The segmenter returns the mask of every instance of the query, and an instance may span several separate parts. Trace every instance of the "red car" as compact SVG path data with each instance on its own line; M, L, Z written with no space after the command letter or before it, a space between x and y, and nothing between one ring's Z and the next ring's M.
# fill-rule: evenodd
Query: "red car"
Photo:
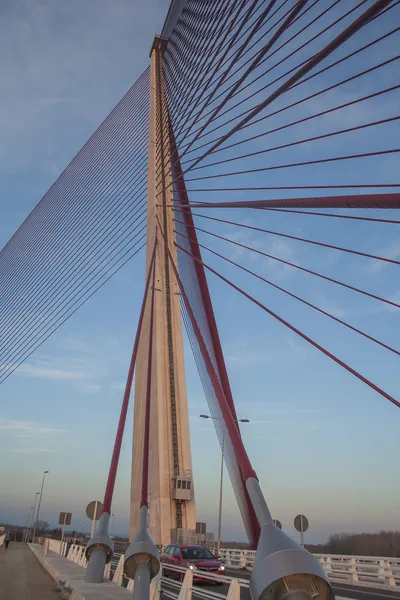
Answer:
M212 573L223 575L225 574L225 568L222 562L218 559L205 547L192 545L178 545L172 544L167 546L161 556L161 561L164 565L169 564L178 567L191 568L197 573L193 576L194 581L211 581L198 576L198 571L206 571ZM178 576L178 578L183 579L183 574L172 570L168 572L172 576ZM222 585L222 582L215 582L219 585ZM168 570L164 568L164 572Z

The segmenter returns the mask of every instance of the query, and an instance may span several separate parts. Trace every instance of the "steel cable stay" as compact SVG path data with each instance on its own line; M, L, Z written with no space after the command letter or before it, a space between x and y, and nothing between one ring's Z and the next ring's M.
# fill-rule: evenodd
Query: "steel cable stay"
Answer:
M123 245L118 247L118 253L113 257L109 258L112 253L115 252L115 249L103 258L101 262L96 265L95 269L89 272L84 274L85 275L82 281L77 283L73 282L75 284L68 288L73 293L72 299L84 290L87 288L82 287L83 283L87 287L87 281L89 277L89 283L98 276L102 277L104 273L104 269L99 273L95 273L97 268L108 259L104 266L107 267L111 262L114 267L114 263L118 263L121 253L123 258L129 250L126 250L127 247L131 248L136 246L144 238L146 234L142 235L138 242L136 242L132 245L132 241L144 232L146 228L144 222L140 231L131 239ZM57 306L53 306L51 311L50 311L45 314L45 318L48 321L52 314L57 310L64 307L62 302ZM7 361L16 358L15 357L15 352L19 351L20 345L17 345L17 349L11 350L14 354L10 355L2 356L2 360ZM45 323L37 323L32 333L30 328L25 332L25 336L34 333ZM7 365L7 362L0 366L0 376L1 378L1 373ZM71 300L69 297L68 304ZM45 325L48 325L47 321ZM38 332L40 334L40 328ZM126 237L130 237L130 235ZM57 317L56 313L55 317Z
M119 461L130 398L139 344L140 337L142 330L145 309L148 297L151 273L155 271L154 263L155 255L155 245L154 245L144 289L143 299L139 316L131 358L125 386L119 421L116 433L114 446L104 495L103 508L103 512L111 514L112 501ZM152 295L154 292L154 280L153 284Z
M330 277L319 272L304 267L300 265L284 259L277 256L247 245L242 243L209 231L196 226L196 230L216 238L230 243L236 246L281 263L312 275L363 295L382 302L396 308L400 308L400 304L388 299L378 296L367 291L356 287L339 280ZM176 218L175 222L179 222Z
M193 47L191 58L182 56L175 62L173 54L170 58L175 67L175 72L179 74L179 79L174 82L173 88L180 90L183 84L189 88L189 81L184 81L190 77L192 73L199 72L209 57L207 45L207 41L212 41L216 44L219 38L219 33L222 29L219 19L220 14L225 12L229 14L229 2L225 0L221 3L216 2L212 13L213 3L209 3L210 19L203 24L206 29L211 22L211 27L207 36L202 36L197 33L198 45ZM180 105L181 100L178 95L178 100ZM171 39L167 45L167 50L169 44L171 44ZM182 85L175 85L180 81ZM170 71L174 69L171 64Z
M209 154L215 150L234 133L254 119L253 117L287 89L306 75L308 71L312 69L338 47L356 31L362 26L387 3L382 3L378 0L366 11L322 50L301 69L276 91L263 102L253 109L251 113L232 129L221 137L202 155L196 158L190 166L185 169L184 174L203 160Z
M28 302L20 306L16 306L19 310L14 319L7 319L7 325L3 330L0 340L0 353L9 340L10 336L15 339L19 331L27 325L30 321L34 321L37 315L41 316L45 310L45 316L48 316L47 308L53 305L56 300L62 293L63 297L69 288L65 285L75 279L78 274L86 271L91 268L93 264L99 264L98 247L95 248L95 251L86 252L83 260L72 263L68 269L64 268L64 272L60 274L55 274L51 280L46 280L44 287L37 287L36 293L32 296L27 295ZM146 211L144 201L138 209L142 211L118 236L112 235L113 230L109 231L102 240L109 243L103 250L115 249L117 241L124 233L129 232L123 240L132 235L139 225L134 226L137 221L140 224L144 217ZM21 320L20 315L25 310L27 314ZM20 322L16 330L14 326L15 321ZM2 321L6 320L4 315ZM107 239L111 236L111 240ZM8 330L10 332L7 337Z
M7 282L7 291L6 298L2 298L2 305L12 293L15 298L15 293L22 289L26 290L26 282L34 281L43 276L50 276L62 266L52 261L40 268L36 267L34 273L28 269L30 264L42 265L40 259L46 256L51 247L54 258L56 254L56 247L58 251L57 258L66 257L66 264L74 259L70 251L76 241L78 248L86 247L94 233L100 229L99 225L106 223L113 209L117 209L113 216L113 220L121 219L121 210L125 209L122 213L123 220L116 220L117 224L122 224L129 215L125 216L128 211L135 208L135 201L140 201L144 196L145 181L137 184L136 191L132 198L133 204L126 205L126 200L135 182L134 180L122 196L105 195L102 203L98 205L97 212L103 207L107 207L109 200L119 200L116 206L111 203L97 222L98 227L93 229L90 224L94 222L93 215L89 212L92 200L92 195L81 206L86 209L86 219L81 218L80 227L74 226L75 220L69 219L68 225L54 231L50 229L52 233L50 237L37 235L33 237L33 241L29 252L22 252L18 260L20 264L19 272L26 271L23 276L16 280L17 288L4 278L3 287ZM143 169L140 175L145 176L147 170ZM50 245L55 239L55 246ZM48 232L46 227L43 232Z
M305 5L308 0L299 0L269 40L257 54L253 61L250 65L236 82L220 104L207 119L200 129L188 143L184 148L181 154L182 158L185 154L185 152L189 150L199 137L200 135L208 126L212 122L223 107L232 97L234 92L239 89L250 73L257 68L261 60L268 52L285 32ZM271 0L263 14L267 16L274 0Z
M225 70L217 79L214 83L214 87L210 94L206 97L205 102L198 112L194 115L194 119L191 121L190 126L183 130L193 111L188 114L185 122L176 129L175 136L179 147L178 139L181 134L186 139L192 127L199 121L204 110L208 105L216 93L220 90L229 74L232 69L242 57L245 49L259 29L268 22L274 13L270 14L275 4L275 0L270 0L268 4L252 27L252 29L242 44L231 58L230 63ZM267 31L263 33L262 38L267 36L280 22L281 25L265 46L257 52L254 59L254 63L261 60L259 55L265 55L276 41L293 23L297 14L301 11L304 5L297 4L294 8L289 10L273 25ZM248 71L247 69L234 84L223 102L226 103L241 84L247 77ZM208 125L209 121L214 119L216 114L221 110L222 106L212 111L213 115L208 120L205 124L201 125L200 130L204 130ZM190 145L194 143L199 135L195 134L195 137L190 141ZM250 69L254 70L255 66L251 65Z
M251 21L248 26L237 39L235 43L233 44L232 49L234 49L241 41L248 33L254 25L254 21ZM284 0L282 4L276 9L273 14L276 14L284 5L288 3L289 0ZM262 11L262 5L256 8L253 16L256 20L257 16L257 14L256 14L258 10ZM221 64L221 68L225 66L230 59L229 55ZM169 52L169 46L167 46L166 53L165 52L166 56ZM245 51L243 55L247 53L247 51Z
M400 402L353 368L323 347L314 340L295 327L265 305L217 271L203 261L201 261L204 267L210 272L249 300L296 334L331 359L368 386L396 406L400 408ZM176 247L181 251L192 256L193 260L198 261L200 260L176 242Z
M257 232L285 238L304 243L331 249L350 254L379 261L386 262L392 264L400 265L400 261L398 260L372 254L352 249L325 243L310 239L265 229L263 228L227 220L215 217L204 215L197 213L192 213L193 216L217 222L235 226ZM181 221L175 220L180 223L184 223ZM200 231L202 229L196 228Z
M243 207L257 209L255 210L273 211L271 212L305 215L343 219L361 221L391 224L400 224L400 220L379 218L362 216L347 215L323 212L318 212L307 210L295 210L287 208L274 208L267 206L272 200L255 200L231 202L227 203L221 202L205 202L191 201L190 206L195 209L202 208L239 208ZM179 210L178 205L169 205L169 207ZM257 206L258 202L261 205ZM254 201L255 205L252 204Z
M57 213L57 205L55 214L44 220L44 232L50 231L50 235L46 236L46 245L44 249L42 245L42 255L48 251L48 245L54 238L58 239L60 235L64 238L73 230L73 236L69 238L70 242L84 231L87 221L82 218L85 214L92 219L94 207L98 212L112 200L116 198L120 200L125 198L129 191L126 191L126 186L140 183L140 176L146 177L146 171L145 167L138 171L133 171L133 175L129 174L133 167L140 167L146 157L141 158L140 154L128 162L123 169L116 169L112 174L112 178L105 181L98 182L94 180L90 183L91 187L81 190L78 196L84 200L78 204L73 211L70 211L68 206ZM30 247L30 251L27 253L21 250L23 258L26 262L35 250L35 244L37 245L44 240L38 236L43 227L38 232L34 230L30 235L26 235L26 242ZM98 204L93 207L93 196L95 183L102 188L101 193L97 195ZM107 210L103 214L103 220L108 214L115 206L111 203ZM63 218L66 210L66 216L70 221L67 227ZM79 226L77 227L74 221L79 215ZM120 191L125 193L121 196L117 196ZM121 177L127 173L128 179ZM19 255L16 251L16 259L19 260ZM36 262L40 255L35 255ZM31 241L31 236L33 236L33 244ZM59 227L54 227L55 223ZM114 185L118 182L117 186Z
M342 319L308 301L304 298L295 294L286 288L274 283L266 278L246 267L203 244L198 243L200 247L247 273L280 291L307 306L335 321L366 338L389 351L399 356L400 356L400 351L390 346L352 325ZM175 231L176 234L189 240L189 237L176 230Z
M297 146L308 143L332 138L332 137L364 130L375 126L384 125L398 121L400 119L400 115L396 115L394 116L358 125L335 131L297 140L283 144L252 152L248 152L247 154L236 156L213 162L207 164L192 168L191 172L201 169L205 169L210 167L228 163L276 151Z
M269 135L289 128L293 126L305 123L319 117L328 115L339 110L350 107L370 99L374 99L383 95L398 90L400 87L400 83L378 91L344 103L335 106L302 118L293 121L247 138L228 145L223 148L217 149L213 154L225 151L229 149ZM191 159L186 159L186 161L182 161L183 165Z
M293 102L262 117L249 124L245 125L243 129L250 127L291 109L317 97L325 93L336 89L341 86L354 81L359 78L374 72L399 60L400 55L393 57L348 77L338 82ZM268 134L269 132L254 135L217 149L210 154L220 152L258 138ZM235 117L207 132L207 135L221 128L235 120ZM198 146L194 149L187 153L203 148L220 139L219 137ZM326 68L328 69L344 61L346 59L341 59ZM351 104L344 103L344 106L333 107L334 110L351 106ZM249 113L253 109L249 109L237 116L240 117ZM368 94L365 98L367 99L375 97L373 94ZM305 79L297 85L305 84L309 79ZM387 90L397 89L397 86L392 86ZM398 32L400 28L397 28L390 33ZM379 95L383 90L379 90L375 95ZM371 44L364 47L365 48L370 47ZM313 77L319 74L320 72L313 75ZM276 81L281 80L280 76ZM275 82L271 82L267 87ZM303 122L300 118L298 121ZM295 87L294 85L291 90Z
M75 192L81 194L83 190L92 191L94 183L90 178L83 188L81 182L86 180L91 173L100 166L107 167L111 163L107 162L102 164L102 159L106 155L101 153L92 155L92 162L88 164L80 164L77 159L74 164L75 171L68 170L68 167L64 170L42 199L32 211L17 231L25 231L26 227L32 227L31 221L36 228L41 226L46 214L52 224L54 219L54 210L57 210L60 200L64 200L69 197ZM130 142L134 139L135 143L131 148L132 151L139 151L143 148L140 144L145 142L146 122L140 130L140 136L136 139L138 131L134 129L124 144L121 144L121 151L128 150ZM115 177L116 174L124 173L121 164L111 175ZM44 212L48 210L46 203L50 200L53 204L49 212ZM137 156L129 159L130 165L135 164ZM65 189L65 179L72 183L69 188ZM69 207L67 204L62 210L67 211ZM0 256L4 261L4 255L1 251ZM17 238L13 237L13 241Z
M218 99L223 97L226 92L227 96L222 100L217 113L217 109L213 109L203 114L202 119L206 118L210 115L216 113L215 117L211 120L217 120L230 111L238 105L244 102L261 91L259 90L247 98L244 99L239 103L220 113L221 108L226 104L228 100L231 100L246 89L275 68L275 66L281 66L282 63L303 47L299 47L277 63L255 79L248 83L235 89L236 82L220 93L214 98L212 93L207 98L205 104L200 111L196 114L194 119L191 123L189 129L184 132L184 137L186 137L192 127L199 121L203 109L212 104ZM305 27L283 43L270 53L268 48L266 56L260 60L256 67L252 69L248 75L256 68L258 69L263 63L270 60L272 56L278 52L304 31L308 27L315 23L320 17L333 8L341 0L335 0L335 3L331 5L324 11L309 23ZM284 30L287 31L314 6L320 0L315 0L308 8L294 19L289 24ZM203 134L207 127L202 125L191 132L199 138L204 137ZM230 76L228 80L241 70L247 64L256 57L257 53ZM222 84L215 86L214 92L218 91ZM181 156L185 156L187 147L184 147ZM266 35L272 30L270 29L263 35ZM231 64L234 66L236 60ZM368 0L362 0L363 3ZM179 140L178 147L180 147Z
M33 348L31 347L19 362L13 365L11 365L7 372L0 377L0 383L2 383L28 358L68 319L102 287L129 261L141 251L146 245L145 240L140 247L131 254L128 253L133 249L131 249L125 252L121 261L117 264L115 269L105 278L102 281L98 280L93 286L94 288L88 296L84 298L82 297L76 301L76 306L70 308L71 312L66 311L59 317L57 326L50 331L46 331L36 343L36 344ZM145 234L140 240L142 242L145 238ZM96 288L95 284L98 284Z
M141 166L145 158L139 154L128 161L127 165L116 168L106 180L97 179L92 175L87 184L81 188L72 186L66 188L57 196L53 185L54 202L53 209L48 213L40 201L31 214L37 212L31 218L35 219L35 224L32 228L32 220L29 220L30 214L22 226L25 233L22 244L15 251L12 259L11 266L22 257L27 260L41 240L40 235L43 231L50 232L47 236L47 243L62 233L63 238L69 233L72 226L76 237L83 228L85 221L81 216L86 215L92 215L94 207L92 201L96 188L101 187L101 192L97 194L97 198L101 200L105 197L109 199L115 197L115 192L119 191L127 183L138 180L141 175L145 176L145 169L136 173L125 181L122 176L134 166ZM73 193L82 200L73 208L65 201L65 197L71 197ZM71 221L80 214L79 228ZM5 262L4 255L0 253L0 264ZM108 192L108 188L114 183L113 193ZM68 227L64 221L69 218L70 222ZM25 247L29 248L28 252L24 251ZM140 141L145 142L145 136ZM14 245L17 239L14 238ZM39 206L40 210L36 211Z
M309 40L275 63L262 73L242 87L238 91L233 94L233 97L243 93L245 89L254 85L258 81L273 71L276 67L280 67L287 60L293 56L311 42L324 33L363 4L367 0L362 0L362 2L339 19L333 23ZM219 119L239 106L292 73L305 64L313 55L302 61L262 87L253 92L218 115L215 120ZM365 50L375 44L380 42L397 32L399 28L396 28L391 31L368 43L328 66L302 81L296 86L301 85L310 79L327 70L332 68ZM206 136L236 119L248 113L252 109L246 109L244 112L240 113L228 121L200 135L199 139ZM265 58L263 59L262 63L267 61L277 52L289 42L286 42ZM385 12L395 7L397 2L385 9ZM383 12L376 16L370 22L381 16ZM204 117L211 114L212 110L204 115ZM326 10L329 10L334 7L332 5ZM201 128L192 131L195 133ZM222 93L217 97L222 97ZM297 32L294 37L298 36ZM310 22L306 27L310 26ZM194 152L193 148L190 152Z
M103 132L109 124L113 125L114 119L119 119L121 115L118 112L123 106L135 84L134 84L121 100L101 124L93 133L89 139L65 168L48 190L41 200L29 214L4 247L0 252L0 255L3 261L9 247L25 230L32 220L36 222L40 221L37 216L42 211L47 210L47 204L52 198L56 187L60 184L60 180L73 173L75 169L82 170L82 165L79 161L93 151L93 147L98 149L105 148L107 145L99 146L98 138L102 135L110 140L114 136L108 137L112 133L120 129L119 124L116 128L111 127L111 131ZM97 155L95 153L88 156L92 160ZM146 70L139 79L148 73L149 69ZM106 138L103 143L107 142Z
M228 45L229 49L233 49L250 30L253 25L251 22L247 28L237 39L233 44L229 43ZM173 59L173 54L170 50L171 46L171 42L169 42L163 57L163 59L167 66L169 65L168 58L172 55ZM231 58L226 56L221 63L219 68L222 68L228 61ZM176 110L176 119L180 116L183 110L183 104L177 112ZM188 81L188 85L196 82L195 75L194 73L192 79ZM255 18L258 10L261 10L262 7L257 7L255 11ZM242 18L242 22L249 13L249 10ZM211 70L207 67L206 75ZM254 4L258 3L258 0L255 0ZM186 92L184 98L188 97ZM241 20L237 22L241 24ZM173 95L177 95L176 91ZM289 2L287 0L283 3ZM203 90L206 91L206 88Z
M227 28L226 23L231 16L239 0L235 3L231 3L230 11L227 12L226 21L222 22L219 29L214 37L214 42L209 46L204 54L204 62L200 64L197 69L197 79L191 78L196 82L196 86L193 90L192 82L189 78L185 83L184 93L178 98L178 102L175 108L174 113L179 116L180 109L185 103L189 103L196 94L199 98L204 92L199 93L202 82L212 68L213 63L217 58L235 23L238 11L231 21ZM169 95L172 101L171 90L181 89L182 85L177 85L177 81L168 81L168 75L165 79L166 82L171 84L169 88L170 92ZM164 72L167 73L168 69L168 63L163 56L163 64ZM248 0L241 0L239 8L239 13ZM213 49L218 42L218 48ZM254 0L254 4L258 1ZM193 64L191 70L193 72ZM199 73L202 76L198 77ZM226 54L227 50L223 53ZM189 75L190 78L190 70Z
M201 82L197 81L199 69L196 65L191 64L193 61L188 61L190 66L185 73L187 78L186 83L186 87L182 91L182 85L178 85L180 80L175 77L172 82L167 76L166 81L167 85L171 84L169 88L169 97L173 104L177 103L174 111L176 118L180 117L181 113L191 94L196 90L192 90L192 84L196 84L197 94L203 94L205 90L199 91ZM170 49L173 45L173 40L170 38L165 52L163 56L163 65L165 68L165 73L171 73L174 64L176 73L178 66L175 61L175 56L173 50L171 53ZM205 76L211 71L213 62L218 58L218 54L221 50L223 42L222 39L217 50L211 53L211 59L206 67L201 74ZM192 53L196 54L197 48L194 46ZM243 0L241 6L247 3L249 0ZM234 25L236 24L233 19L231 23ZM230 41L228 46L231 46ZM183 92L181 95L179 91Z
M66 242L62 246L58 245L57 248L61 248L61 252L56 253L54 246L52 247L46 239L48 245L44 244L47 251L51 250L54 260L50 262L49 268L45 271L36 268L33 272L29 269L29 263L25 263L26 267L23 271L23 276L19 280L19 290L24 289L24 295L23 304L27 300L26 296L27 288L33 290L33 284L39 280L45 278L49 284L62 273L68 272L70 265L77 264L76 255L71 252L80 251L81 264L85 262L90 254L93 253L93 248L98 251L102 247L98 242L104 232L103 226L114 225L114 228L122 228L127 222L129 227L131 219L136 213L131 214L131 211L136 209L145 198L144 184L136 191L140 196L134 195L132 204L124 205L120 206L114 215L111 215L111 219L106 220L107 215L102 219L93 222L96 224L89 229L83 230L83 234L78 237L76 235L71 239L66 238ZM17 291L8 289L5 296L2 297L2 302L6 307L3 316L7 313L7 298L12 293L14 298L13 311L20 305L21 297L14 293ZM33 264L38 263L41 255L46 256L46 252L42 253L33 253L31 262ZM120 214L124 208L126 209ZM85 253L81 253L84 249Z
M199 177L194 177L186 178L186 181L199 181L211 179L256 173L276 170L297 167L307 166L319 164L325 164L340 161L388 155L400 153L400 148L392 148L383 150L371 152L367 152L319 159L274 165L252 169L240 170L242 171L229 172Z
M214 60L217 60L221 47L213 56L214 59L207 67L202 76L198 81L194 81L195 86L190 95L188 94L181 100L180 105L170 112L174 114L173 124L175 130L184 121L176 122L182 114L183 106L190 103L195 100L191 110L193 112L202 100L204 94L209 88L212 83L215 76L219 71L230 51L234 45L240 34L242 29L251 17L251 15L257 7L258 0L254 0L240 20L237 17L248 2L248 0L242 0L237 13L231 23L231 28L226 31L224 37L219 44L222 48L224 44L235 25L239 25L238 26L228 42L222 54L219 58L216 65L213 67ZM212 69L212 72L205 83L201 92L199 91L204 80L209 74ZM185 123L190 118L191 114L184 113ZM168 77L166 77L166 82L168 85ZM169 97L172 97L170 92Z
M324 89L314 93L302 99L298 100L259 119L244 128L253 125L282 113L302 103L317 97L328 91L332 90L340 86L381 68L397 61L400 59L400 54L364 71L343 80ZM239 140L236 142L221 148L217 148L211 152L207 152L207 156L235 147L253 140L258 139L276 131L283 130L287 126L283 126L273 130L258 134L252 136L243 140ZM376 97L383 93L387 93L398 89L398 84L365 97L362 99L368 99ZM332 110L328 109L325 114L335 110L356 104L358 100L350 101L343 106L335 107ZM293 125L311 120L315 115L309 116L292 123ZM217 138L196 148L204 147L222 138ZM186 169L185 173L194 169L193 164ZM288 124L289 128L292 124ZM190 161L182 161L186 163Z
M183 176L189 170L204 160L209 154L215 150L238 131L251 122L253 125L255 117L282 94L299 81L320 63L352 36L357 31L363 27L373 16L379 12L389 4L391 0L375 0L374 4L368 8L365 12L313 57L284 83L269 96L264 100L255 106L243 119L227 132L220 137L218 141L214 142L211 147L200 156L196 158L188 168L183 171Z

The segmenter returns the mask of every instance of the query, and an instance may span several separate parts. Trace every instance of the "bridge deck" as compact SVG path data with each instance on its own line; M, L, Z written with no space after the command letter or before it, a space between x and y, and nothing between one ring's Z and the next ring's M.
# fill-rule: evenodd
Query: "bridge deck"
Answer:
M23 543L10 542L8 549L4 553L0 554L0 598L6 600L60 600L60 595L56 592L54 581L41 565L27 545Z

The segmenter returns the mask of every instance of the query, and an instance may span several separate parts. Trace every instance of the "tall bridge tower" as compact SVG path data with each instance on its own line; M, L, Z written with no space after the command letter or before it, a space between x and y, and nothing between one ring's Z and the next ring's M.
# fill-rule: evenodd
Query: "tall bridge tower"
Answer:
M170 170L171 162L166 98L161 61L165 40L156 35L151 51L149 147L148 154L147 241L146 269L148 273L154 249L155 253L155 300L152 374L149 473L149 534L156 544L170 544L172 529L194 529L196 524L185 375L179 289L169 262L168 247L176 260L176 250L174 244L173 212L168 207L173 202ZM148 350L148 338L150 314L150 294L144 315L137 359L135 381L133 453L132 470L130 518L130 537L138 531L139 523L143 454L143 448ZM159 234L156 244L156 233L158 221L166 234L165 238Z

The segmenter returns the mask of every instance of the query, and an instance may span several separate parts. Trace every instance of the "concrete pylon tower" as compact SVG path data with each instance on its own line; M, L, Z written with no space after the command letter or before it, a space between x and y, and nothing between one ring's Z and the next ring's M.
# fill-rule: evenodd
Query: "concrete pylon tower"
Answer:
M189 430L189 423L184 366L182 327L179 290L169 263L167 246L176 261L175 239L172 210L166 207L172 203L172 189L170 185L170 149L167 112L163 74L161 66L162 52L165 41L156 35L151 52L149 144L148 161L147 239L146 268L148 272L157 236L155 251L155 300L151 408L149 472L149 534L156 544L168 544L171 540L171 530L177 528L194 529L196 522ZM136 365L134 409L134 424L130 519L130 534L131 540L139 528L139 516L143 451L147 364L150 312L150 293L145 311ZM166 235L166 240L161 233L160 224Z

